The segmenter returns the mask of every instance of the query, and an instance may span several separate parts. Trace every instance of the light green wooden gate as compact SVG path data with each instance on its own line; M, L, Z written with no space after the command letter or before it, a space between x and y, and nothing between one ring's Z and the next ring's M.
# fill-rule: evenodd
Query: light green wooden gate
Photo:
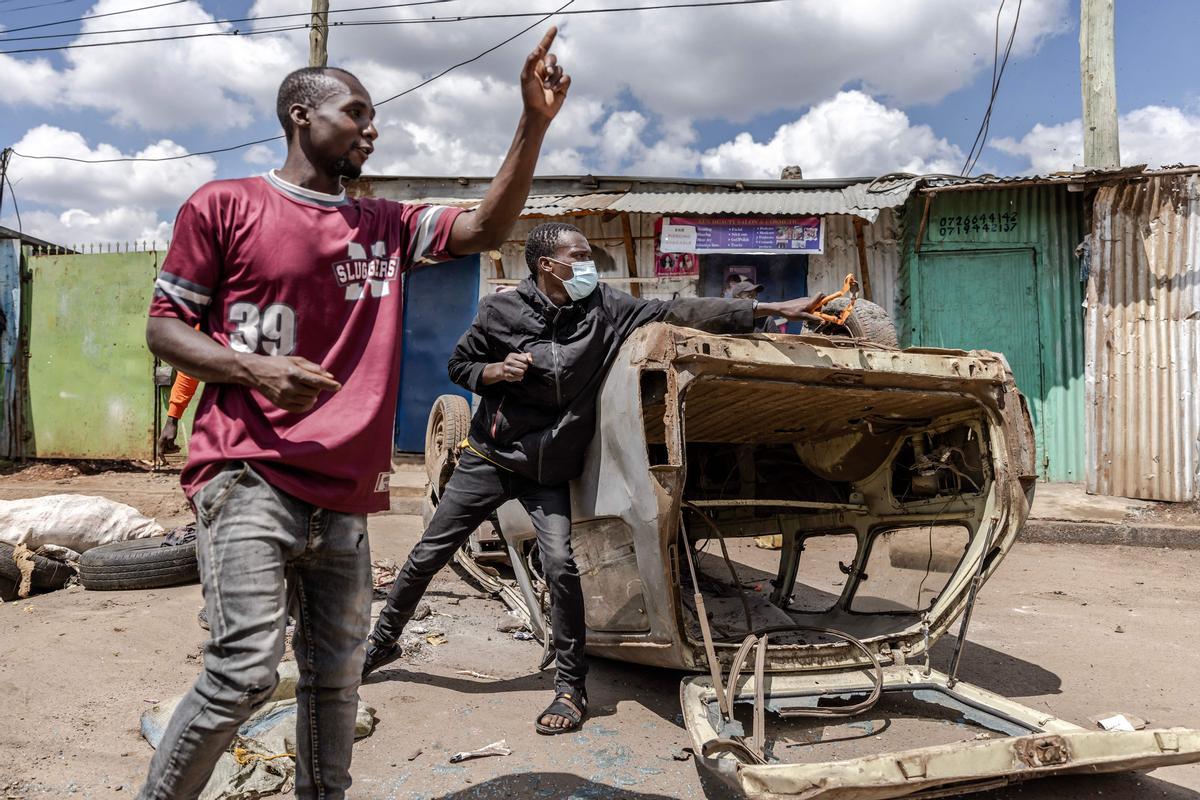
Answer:
M1044 417L1041 339L1038 309L1037 274L1034 251L1030 249L953 251L923 254L921 261L919 339L923 346L986 350L1003 353L1010 364L1019 389L1029 399L1039 454L1046 452L1041 423Z

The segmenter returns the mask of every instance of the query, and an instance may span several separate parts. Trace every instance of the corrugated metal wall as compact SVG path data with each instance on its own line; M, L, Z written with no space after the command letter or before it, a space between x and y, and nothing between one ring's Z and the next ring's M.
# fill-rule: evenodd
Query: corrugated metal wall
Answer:
M1089 492L1157 500L1184 501L1200 498L1200 406L1196 387L1200 376L1200 176L1163 176L1099 189L1095 199L1086 317L1088 466L1087 483Z
M873 301L897 318L898 282L902 250L897 223L897 215L893 209L882 209L875 222L864 225L864 236ZM808 290L810 295L819 292L831 293L840 290L846 274L852 273L861 278L853 216L825 216L825 251L823 255L809 257Z
M915 246L926 195L918 195L909 202L898 309L902 344L915 344L920 316L920 263L922 254L961 251L1032 249L1036 258L1038 315L1041 346L1042 382L1041 397L1028 397L1038 425L1042 478L1060 481L1083 481L1085 473L1083 291L1075 249L1084 238L1083 197L1061 185L1031 187L953 191L933 195L919 255ZM977 313L996 315L995 325L1017 324L984 306Z
M897 230L897 216L891 209L883 209L875 222L865 225L864 232L874 301L894 314L902 249ZM860 273L856 239L851 215L825 216L825 255L809 257L808 293L836 291L840 289L846 273ZM630 284L619 281L629 275L620 218L604 222L600 215L558 218L580 228L596 250L601 248L607 256L598 259L597 266L605 280L617 279L613 284L628 289ZM638 277L654 278L655 223L661 217L651 214L630 214L631 227L636 249ZM528 273L523 254L523 239L544 219L524 219L518 221L509 235L510 242L501 249L506 279L521 278ZM693 278L680 278L641 284L642 297L669 299L674 296L697 296L697 281ZM483 258L482 292L494 290L494 285L486 282L496 277L489 259Z

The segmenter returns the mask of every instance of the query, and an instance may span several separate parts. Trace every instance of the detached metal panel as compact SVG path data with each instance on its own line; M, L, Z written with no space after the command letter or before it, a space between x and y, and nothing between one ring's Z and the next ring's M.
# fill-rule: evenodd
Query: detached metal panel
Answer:
M915 197L909 205L906 223L906 244L899 309L901 338L905 344L924 345L931 321L924 318L954 304L975 323L982 321L995 329L993 349L1001 350L1015 342L1028 342L1032 311L1037 323L1037 348L1007 354L1011 363L1038 364L1041 381L1030 381L1031 368L1024 368L1026 385L1018 385L1028 398L1037 431L1041 477L1057 481L1082 481L1085 475L1083 293L1078 259L1074 252L1085 236L1081 194L1068 192L1066 186L1043 186L955 191ZM927 283L925 267L933 256L943 260L950 252L963 254L963 264L977 266L987 251L996 255L992 267L1012 277L1011 290L985 296L962 292L962 285L951 281ZM1023 297L1026 288L1015 271L1019 262L1008 255L1020 249L1031 252L1036 291L1028 301ZM961 342L978 347L989 345L964 329ZM954 334L942 334L936 346L954 346ZM938 297L936 307L928 308L921 298ZM916 248L923 217L925 227L919 253ZM925 197L930 201L926 216Z
M1089 434L1087 485L1089 492L1166 501L1188 501L1200 498L1200 399L1196 393L1200 372L1200 175L1158 177L1101 188L1095 197L1093 234L1090 241L1091 273L1087 296L1087 426Z
M20 455L19 439L21 407L20 376L20 323L21 293L20 278L21 242L17 239L0 239L0 457L10 458Z
M35 257L31 259L32 281L29 386L35 458L152 459L154 451L155 421L154 359L145 345L145 324L157 269L157 253L126 253Z

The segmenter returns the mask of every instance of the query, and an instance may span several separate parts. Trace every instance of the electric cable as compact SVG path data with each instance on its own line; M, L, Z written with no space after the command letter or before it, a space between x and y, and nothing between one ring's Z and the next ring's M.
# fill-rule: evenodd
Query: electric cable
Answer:
M52 38L65 38L75 36L91 36L107 34L156 31L245 22L255 22L282 19L299 18L310 18L314 15L310 11L249 17L216 19L202 22L179 23L90 31L80 31L19 37L8 37L7 33L57 25L80 20L71 20L55 23L48 23L0 31L0 42L25 41ZM341 9L330 9L329 14L393 9L459 2L463 0L410 0L406 2Z
M9 55L128 45L203 38L240 36L245 37L309 29L312 24L299 24L273 28L244 31L235 28L231 30L112 41L0 50L0 54ZM584 9L564 13L564 16L593 15L661 10L693 9L758 5L792 2L792 0L714 0L710 2L679 2L645 6L628 6L612 8ZM386 20L351 22L334 21L329 24L328 28L345 27L425 24L438 24L529 17L558 12L533 11L491 14L462 15L403 20ZM10 32L31 29L26 27L11 30ZM210 23L193 23L199 26ZM186 0L173 0L180 3ZM0 37L0 43L6 41Z
M41 23L14 28L6 29L5 33L18 32L80 22L88 20L121 15L181 4L190 0L166 0L168 1L151 5L98 14L84 15L79 17L51 22Z
M213 155L280 140L286 138L283 134L230 146L172 156L154 157L125 157L109 159L84 159L64 156L44 155L27 155L10 148L12 154L22 158L38 160L57 160L88 164L174 161L204 155ZM416 91L457 69L478 60L507 44L553 17L556 12L551 12L534 23L479 54L445 69L440 73L378 103L376 107ZM571 5L575 0L569 0L559 9L564 9Z
M1007 41L1002 62L999 58L999 31L1000 19L1007 0L1001 0L997 13L994 40L993 75L989 101L974 142L968 154L960 177L966 177L975 166L984 148L990 128L990 123L995 101L1014 43L1024 0L1017 0L1017 7L1011 31Z

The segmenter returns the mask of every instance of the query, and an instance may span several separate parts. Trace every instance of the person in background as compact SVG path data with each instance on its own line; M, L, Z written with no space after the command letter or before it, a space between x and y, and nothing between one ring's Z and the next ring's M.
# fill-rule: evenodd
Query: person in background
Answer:
M732 299L748 299L758 305L758 295L764 288L762 284L757 284L742 278L735 283L732 283L729 288ZM754 327L755 332L780 333L780 329L771 316L766 315L756 317Z
M163 427L158 440L160 456L171 455L179 452L180 448L177 442L179 421L186 411L199 385L199 381L182 372L177 372L176 377L171 389L168 406L167 419Z

